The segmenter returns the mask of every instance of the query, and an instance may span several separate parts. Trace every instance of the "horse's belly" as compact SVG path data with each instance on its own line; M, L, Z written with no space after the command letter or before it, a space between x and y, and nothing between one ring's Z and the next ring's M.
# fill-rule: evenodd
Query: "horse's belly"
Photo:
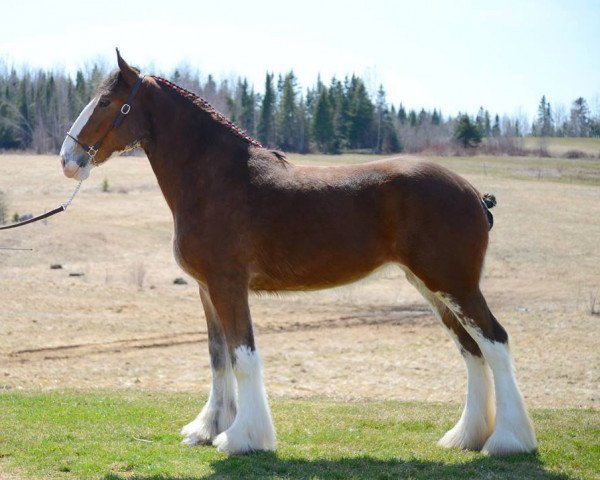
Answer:
M341 250L333 251L319 251L300 259L296 256L291 255L286 258L271 259L267 262L251 265L250 272L250 289L257 291L291 291L314 290L333 287L354 282L364 277L392 259L377 248L362 252L358 251L354 252Z

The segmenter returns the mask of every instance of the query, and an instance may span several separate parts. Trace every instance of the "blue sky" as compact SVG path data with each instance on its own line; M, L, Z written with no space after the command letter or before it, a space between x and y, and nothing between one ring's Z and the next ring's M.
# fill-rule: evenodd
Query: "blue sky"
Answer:
M113 66L115 45L129 62L143 67L147 73L167 72L184 63L203 74L214 73L219 79L245 75L259 91L263 88L265 71L286 72L293 68L303 87L314 84L318 73L327 82L332 75L358 74L366 80L371 92L382 82L392 103L402 102L409 107L441 108L445 114L456 114L459 110L473 113L482 105L492 112L512 114L523 112L533 116L542 93L553 103L568 106L574 98L583 95L600 114L600 1L561 1L515 0L489 1L408 1L360 0L286 2L282 0L226 1L154 1L98 0L91 5L81 0L27 1L1 0L0 59L4 64L63 69L72 72L97 60Z

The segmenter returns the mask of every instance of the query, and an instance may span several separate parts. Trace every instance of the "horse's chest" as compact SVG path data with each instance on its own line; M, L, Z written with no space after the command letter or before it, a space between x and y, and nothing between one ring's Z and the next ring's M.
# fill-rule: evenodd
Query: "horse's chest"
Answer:
M200 280L199 276L203 277L195 264L196 263L190 254L185 252L186 249L182 250L181 245L176 236L173 239L173 251L174 257L178 265L187 273L198 280Z
M176 225L173 241L173 251L176 261L184 271L199 281L204 282L206 277L224 267L229 263L240 259L239 246L236 240L238 236L215 225L210 228L206 225L201 228L180 228Z

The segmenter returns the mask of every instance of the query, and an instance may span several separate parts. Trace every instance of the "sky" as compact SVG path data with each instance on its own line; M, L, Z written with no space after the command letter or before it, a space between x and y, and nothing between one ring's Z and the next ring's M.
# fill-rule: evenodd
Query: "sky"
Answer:
M360 75L372 93L383 83L389 102L413 108L441 109L444 114L475 113L481 105L493 113L534 115L541 96L546 95L552 105L564 105L567 109L575 97L584 96L593 110L600 114L600 0L518 0L484 1L452 0L342 1L308 0L289 2L282 0L159 1L98 0L91 2L76 0L30 1L0 0L2 27L0 31L0 60L4 65L63 70L71 73L97 62L116 67L115 46L129 63L142 67L144 73L167 74L179 65L187 65L205 78L210 72L220 79L247 77L257 91L263 91L265 72L285 73L293 69L303 88L314 85L319 74L326 84L332 76Z

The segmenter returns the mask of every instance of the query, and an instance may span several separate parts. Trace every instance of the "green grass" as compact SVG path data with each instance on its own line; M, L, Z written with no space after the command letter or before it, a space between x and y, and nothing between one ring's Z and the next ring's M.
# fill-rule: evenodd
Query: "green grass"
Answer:
M271 401L279 438L278 453L262 453L228 458L210 446L188 447L180 444L179 428L197 414L203 399L184 394L149 392L102 392L56 391L51 393L29 392L8 392L0 394L0 474L13 474L20 478L187 480L204 478L359 479L405 478L410 479L548 479L597 478L600 471L600 412L591 410L533 410L540 448L538 455L516 455L504 458L491 458L478 453L438 448L435 442L460 415L460 407L455 405L393 402L343 403L317 398L303 401L280 399Z

